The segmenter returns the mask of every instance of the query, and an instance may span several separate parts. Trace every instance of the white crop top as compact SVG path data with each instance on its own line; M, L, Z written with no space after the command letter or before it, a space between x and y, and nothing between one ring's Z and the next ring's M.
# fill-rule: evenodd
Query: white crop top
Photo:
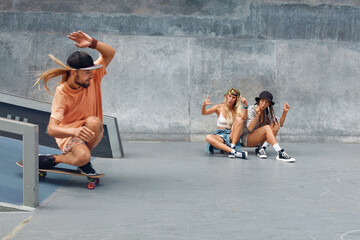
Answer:
M217 119L217 127L226 128L230 129L232 127L228 125L227 121L224 117L220 111L220 114L218 118Z

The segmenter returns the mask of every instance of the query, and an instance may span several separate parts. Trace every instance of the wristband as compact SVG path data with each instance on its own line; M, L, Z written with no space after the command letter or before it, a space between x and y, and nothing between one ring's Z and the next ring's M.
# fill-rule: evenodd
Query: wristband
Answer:
M90 46L87 47L94 49L97 47L98 42L99 41L94 38L92 38L92 42L91 42Z
M246 109L250 108L249 107L249 104L246 108L243 104L243 108Z

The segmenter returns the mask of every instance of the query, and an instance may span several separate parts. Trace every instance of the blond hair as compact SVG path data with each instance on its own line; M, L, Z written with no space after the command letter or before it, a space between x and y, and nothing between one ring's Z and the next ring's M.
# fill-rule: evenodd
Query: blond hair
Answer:
M226 104L224 104L225 117L229 126L232 126L233 122L234 122L236 117L238 116L242 117L242 111L240 105L239 97L237 97L237 99L233 106L234 111L235 109L235 113L234 117L232 111L230 111L228 105ZM224 102L226 102L226 99L229 94L232 94L228 92L224 97Z
M40 89L40 83L42 79L42 84L45 90L51 94L52 94L51 90L48 87L48 81L59 76L62 76L61 81L59 81L59 84L65 82L67 79L71 70L77 70L64 64L59 60L56 58L51 54L47 55L55 62L59 65L63 67L64 68L56 68L50 69L46 71L39 74L39 76L33 86L38 85Z

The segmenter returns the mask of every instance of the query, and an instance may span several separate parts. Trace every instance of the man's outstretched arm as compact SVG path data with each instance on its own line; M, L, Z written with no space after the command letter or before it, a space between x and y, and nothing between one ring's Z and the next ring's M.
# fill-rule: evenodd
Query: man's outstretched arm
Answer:
M91 37L87 34L79 30L79 31L71 33L67 37L75 42L76 43L74 43L77 47L82 48L90 47L97 50L101 55L95 62L95 64L99 64L103 58L105 67L107 67L110 63L115 55L116 50L109 45L105 43L96 40Z

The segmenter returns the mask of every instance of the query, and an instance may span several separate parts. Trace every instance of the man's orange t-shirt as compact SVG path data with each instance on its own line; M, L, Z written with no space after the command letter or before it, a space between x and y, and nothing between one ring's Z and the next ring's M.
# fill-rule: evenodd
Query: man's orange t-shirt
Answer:
M66 81L59 85L56 90L51 109L51 117L59 121L60 121L60 127L75 128L81 127L89 116L94 116L99 117L102 121L103 117L102 108L101 83L101 79L106 73L106 69L103 62L99 62L103 65L103 67L93 70L93 79L91 80L88 88L71 89ZM63 152L71 137L66 138L55 138L55 139L59 147Z

